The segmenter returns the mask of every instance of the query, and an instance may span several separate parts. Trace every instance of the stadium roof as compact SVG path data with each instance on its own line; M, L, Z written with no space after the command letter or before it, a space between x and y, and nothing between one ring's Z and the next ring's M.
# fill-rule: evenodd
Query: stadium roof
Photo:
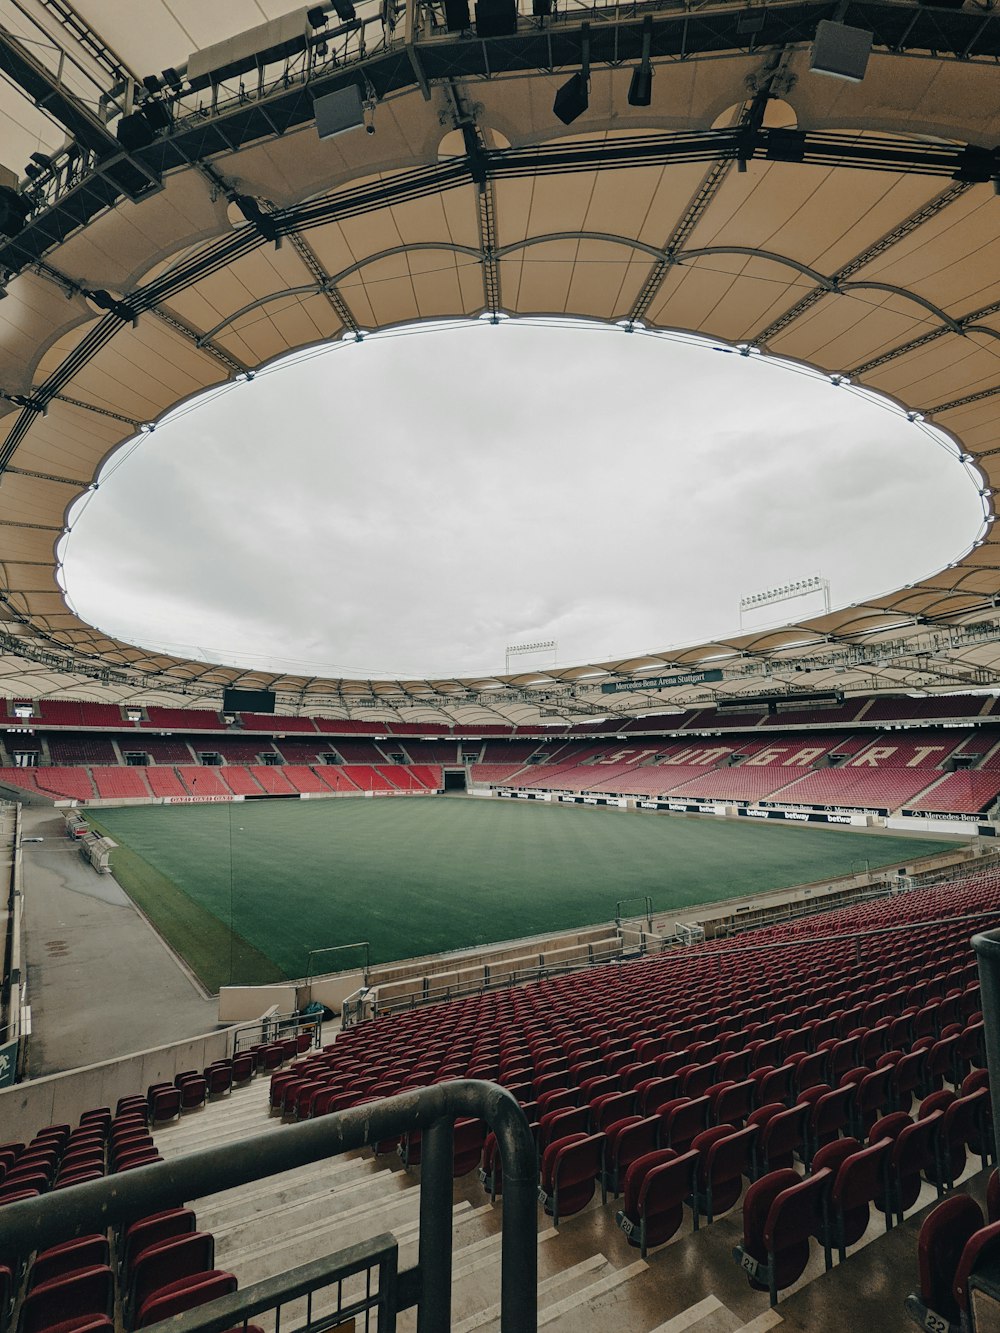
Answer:
M216 700L223 685L277 689L283 707L342 714L526 721L548 711L584 715L784 691L987 688L1000 681L1000 551L992 491L1000 459L1000 155L1000 15L885 0L565 7L537 16L548 4L481 0L466 22L460 0L364 0L303 8L272 0L246 5L147 0L140 9L108 0L0 0L0 144L19 188L0 195L0 534L0 689L7 693L171 702ZM983 478L983 530L966 556L930 578L890 595L800 623L659 655L494 679L347 681L276 675L166 656L114 640L76 617L62 598L56 550L71 506L115 449L182 401L306 345L416 321L531 313L695 331L741 351L797 360L881 392L950 434ZM822 77L809 68L817 23L834 19L874 33L864 80ZM553 115L553 95L589 59L589 98L568 127ZM341 91L332 114L372 125L319 139L313 99ZM627 96L646 41L655 70L650 106L631 106ZM647 675L658 687L601 694L600 685ZM217 50L244 24L286 19Z

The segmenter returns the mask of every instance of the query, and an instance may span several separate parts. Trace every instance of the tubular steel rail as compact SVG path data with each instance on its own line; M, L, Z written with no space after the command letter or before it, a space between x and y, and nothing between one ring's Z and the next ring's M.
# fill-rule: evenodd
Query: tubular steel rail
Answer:
M290 1127L277 1134L262 1134L0 1208L0 1253L17 1258L68 1239L128 1223L139 1218L414 1130L422 1131L418 1257L416 1265L397 1274L387 1328L393 1326L394 1311L417 1307L417 1333L448 1333L451 1326L453 1128L456 1117L482 1118L496 1136L503 1169L500 1333L530 1333L537 1328L537 1166L533 1139L525 1115L512 1095L498 1085L478 1080L456 1080L351 1108ZM251 1288L171 1320L172 1333L208 1333L237 1324L261 1308L259 1288ZM286 1275L298 1296L305 1293L294 1273Z
M972 946L975 951L979 968L985 1044L990 1087L991 1105L996 1106L1000 1093L1000 929L995 929L977 934L972 937ZM995 1154L1000 1141L1000 1117L994 1115L992 1121L994 1140L994 1161L1000 1160Z

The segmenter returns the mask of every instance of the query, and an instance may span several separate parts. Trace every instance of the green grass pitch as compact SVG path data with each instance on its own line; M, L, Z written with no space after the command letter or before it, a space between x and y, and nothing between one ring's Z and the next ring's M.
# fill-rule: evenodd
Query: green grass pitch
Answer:
M368 939L374 963L593 924L613 918L616 900L650 894L656 912L786 887L929 854L951 843L823 827L800 828L735 820L674 818L613 810L465 798L360 799L106 808L87 817L121 845L112 854L112 869L123 886L212 991L231 980L247 984L305 975L308 950Z

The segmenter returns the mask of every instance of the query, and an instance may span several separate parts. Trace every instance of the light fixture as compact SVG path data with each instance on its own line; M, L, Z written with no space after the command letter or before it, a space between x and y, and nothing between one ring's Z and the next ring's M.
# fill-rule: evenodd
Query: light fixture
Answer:
M557 90L553 105L553 114L568 126L589 108L589 75L590 53L589 24L585 22L582 26L581 61L581 70L573 74L569 80Z
M642 47L640 63L633 71L628 94L628 104L634 106L649 106L651 102L652 68L650 61L652 34L652 15L647 15L643 22Z

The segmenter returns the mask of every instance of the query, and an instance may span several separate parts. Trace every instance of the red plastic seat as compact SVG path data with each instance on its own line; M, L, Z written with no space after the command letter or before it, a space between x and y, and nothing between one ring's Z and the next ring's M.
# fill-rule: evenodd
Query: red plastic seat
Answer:
M751 1175L755 1180L780 1168L792 1168L795 1153L802 1148L805 1138L805 1126L809 1108L805 1105L798 1105L788 1108L781 1103L773 1103L759 1108L750 1115L748 1124L757 1126L759 1131L754 1145Z
M682 1225L684 1202L689 1198L699 1154L692 1150L680 1155L670 1149L661 1149L642 1156L632 1163L625 1176L623 1207L616 1215L616 1222L625 1234L630 1244L639 1248L644 1259L648 1249L663 1244L671 1238Z
M166 1240L196 1232L196 1219L193 1210L186 1208L177 1208L159 1212L138 1220L130 1225L126 1230L124 1244L120 1251L123 1273L129 1276L138 1256L145 1250Z
M540 1159L550 1144L571 1134L586 1134L589 1129L589 1107L571 1107L543 1113L539 1120L536 1147Z
M150 1296L138 1313L135 1328L142 1328L172 1317L236 1291L238 1287L237 1279L233 1274L216 1270L183 1278Z
M600 1133L592 1135L574 1134L551 1143L542 1157L539 1195L543 1202L544 1211L553 1218L554 1225L558 1226L561 1218L580 1212L594 1195L596 1182L603 1174L604 1134ZM606 1197L602 1183L602 1200Z
M605 1186L617 1196L621 1191L627 1171L635 1160L657 1149L660 1119L654 1115L646 1117L632 1115L609 1126L606 1131L605 1162Z
M46 1333L55 1325L92 1316L110 1318L114 1311L114 1281L111 1269L106 1265L95 1265L42 1283L31 1290L22 1302L18 1325L18 1333Z
M181 1110L181 1091L172 1085L168 1085L158 1089L151 1094L150 1107L150 1121L152 1125L161 1124L178 1117Z
M1000 1223L991 1223L974 1232L963 1249L953 1283L953 1294L964 1327L968 1327L969 1297L968 1285L970 1278L979 1266L993 1269L1000 1254Z
M128 1276L128 1288L123 1307L128 1326L132 1328L136 1316L151 1296L162 1288L183 1278L212 1270L214 1266L214 1238L208 1233L193 1232L161 1241L146 1248L136 1256Z
M686 1152L697 1134L707 1127L709 1107L709 1100L706 1095L695 1099L678 1098L661 1106L658 1115L660 1123L660 1141L663 1146L669 1146L679 1153Z
M710 1120L715 1124L729 1124L740 1128L746 1121L755 1107L758 1084L752 1079L747 1078L739 1082L724 1081L708 1091L710 1102Z
M486 1126L484 1120L473 1118L462 1118L455 1121L453 1144L453 1176L457 1178L464 1175L475 1168L480 1160L486 1135Z
M814 1172L827 1167L834 1171L818 1236L823 1242L829 1268L831 1249L836 1246L840 1260L845 1261L847 1247L857 1243L867 1230L870 1213L870 1205L884 1188L885 1174L892 1149L891 1140L881 1140L864 1149L855 1139L840 1139L819 1149L813 1161Z
M742 1192L744 1175L749 1175L754 1141L759 1131L755 1124L739 1130L731 1125L721 1125L708 1129L697 1136L690 1147L699 1154L692 1191L693 1229L698 1230L700 1217L703 1213L710 1225L716 1216L726 1212L736 1204Z
M102 1234L94 1234L70 1240L37 1253L28 1276L28 1291L44 1283L80 1270L94 1267L109 1266L110 1248L107 1236Z
M923 1220L918 1237L918 1291L906 1296L905 1307L918 1324L926 1328L937 1327L943 1329L960 1323L960 1310L955 1294L955 1280L966 1244L983 1225L983 1215L978 1203L967 1195L955 1194L935 1205Z
M876 1195L874 1202L886 1215L887 1230L893 1221L901 1222L907 1209L913 1206L919 1196L922 1176L932 1164L934 1139L943 1112L937 1111L915 1124L905 1112L894 1112L878 1121L869 1132L872 1143L886 1139L893 1142L892 1154L887 1167L885 1192Z
M814 1233L831 1173L825 1169L803 1179L790 1169L780 1169L763 1177L750 1186L744 1199L743 1215L744 1223L743 1242L734 1251L734 1256L746 1273L751 1286L769 1292L771 1306L777 1305L779 1291L793 1284L801 1275L809 1260L810 1236Z

